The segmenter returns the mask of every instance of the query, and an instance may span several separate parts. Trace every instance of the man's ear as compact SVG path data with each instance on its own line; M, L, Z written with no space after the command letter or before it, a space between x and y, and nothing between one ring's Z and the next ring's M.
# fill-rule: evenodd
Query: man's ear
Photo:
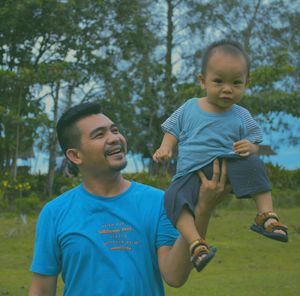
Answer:
M203 90L206 90L205 78L203 74L199 73L197 77L201 87Z
M81 155L79 151L77 149L73 148L66 150L66 155L68 159L74 163L74 164L79 165L82 163Z

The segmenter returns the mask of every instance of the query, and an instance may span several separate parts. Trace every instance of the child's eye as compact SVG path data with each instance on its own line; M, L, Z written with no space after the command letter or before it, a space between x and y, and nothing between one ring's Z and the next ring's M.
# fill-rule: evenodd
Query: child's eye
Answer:
M239 85L243 83L241 80L236 80L235 82L234 80L234 85Z
M222 80L220 79L215 79L212 81L218 84L222 83Z

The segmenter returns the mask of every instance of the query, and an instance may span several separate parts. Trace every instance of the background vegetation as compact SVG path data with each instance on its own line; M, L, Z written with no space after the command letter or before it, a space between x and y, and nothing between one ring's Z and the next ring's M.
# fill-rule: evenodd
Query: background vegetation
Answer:
M53 195L55 170L58 165L56 157L60 154L55 133L55 125L60 114L72 105L84 101L99 101L103 107L103 111L117 122L128 140L130 153L142 155L145 170L153 174L159 170L150 160L154 150L159 144L162 136L160 125L182 102L191 97L202 95L196 77L200 70L203 49L212 41L222 38L232 38L240 42L247 50L252 60L251 78L252 82L242 104L248 108L269 131L285 130L285 140L294 145L299 144L299 134L290 122L285 121L285 114L300 118L299 66L300 32L299 26L300 4L296 1L274 0L267 1L259 0L252 1L222 0L203 1L167 0L156 1L144 0L88 0L82 1L60 0L10 0L0 2L0 176L7 174L16 182L21 171L17 161L34 157L34 150L39 149L49 156L48 172L42 199ZM276 148L278 142L271 145Z
M284 130L286 144L282 141L271 143L273 149L283 144L299 145L299 131L293 127L293 122L285 120L287 114L299 120L300 114L299 80L300 74L300 6L299 1L273 0L266 1L226 0L162 0L158 1L142 0L22 0L0 0L0 243L0 295L26 295L31 274L27 271L31 260L36 216L44 203L80 182L80 177L71 176L65 165L58 162L59 150L55 133L55 127L58 117L69 107L82 101L99 101L105 113L116 121L128 140L130 153L141 155L145 173L127 175L128 178L165 189L169 183L175 162L171 162L169 167L158 168L151 160L151 155L160 142L162 136L160 125L166 117L188 98L202 95L196 78L201 66L202 51L210 42L222 38L231 38L240 42L247 50L252 60L251 84L242 102L260 122L266 133ZM253 217L253 204L249 201L239 201L230 196L220 206L214 217L210 232L210 240L220 248L220 255L202 276L195 273L185 287L179 290L167 288L168 295L196 295L203 291L209 291L210 295L299 295L299 244L300 169L288 171L268 163L268 172L273 185L274 204L291 228L291 241L289 245L276 244L244 231ZM20 166L20 160L33 159L37 150L48 155L49 162L47 174L38 174L30 165Z

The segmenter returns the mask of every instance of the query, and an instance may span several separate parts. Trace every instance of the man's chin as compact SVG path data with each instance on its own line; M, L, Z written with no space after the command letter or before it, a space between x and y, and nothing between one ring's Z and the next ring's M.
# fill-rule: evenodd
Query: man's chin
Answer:
M118 171L120 171L126 168L127 164L127 160L126 160L121 164L113 166L113 170Z

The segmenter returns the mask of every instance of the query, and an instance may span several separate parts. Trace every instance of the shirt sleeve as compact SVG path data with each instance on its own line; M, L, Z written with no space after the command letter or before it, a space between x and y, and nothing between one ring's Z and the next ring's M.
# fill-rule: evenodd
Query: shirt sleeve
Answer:
M243 111L242 118L245 130L245 138L251 142L251 143L258 144L262 142L263 138L263 134L261 129L257 123L253 118L250 113L250 112L245 109L243 109Z
M37 223L36 230L36 237L35 242L34 253L32 262L30 270L35 273L52 276L58 275L61 269L60 264L60 249L57 243L55 232L55 225L53 217L48 205L46 205L41 212Z
M176 137L178 139L179 139L179 135L181 130L183 113L184 111L185 104L182 104L177 110L172 113L170 117L165 120L161 126L162 129L164 133L169 133Z

